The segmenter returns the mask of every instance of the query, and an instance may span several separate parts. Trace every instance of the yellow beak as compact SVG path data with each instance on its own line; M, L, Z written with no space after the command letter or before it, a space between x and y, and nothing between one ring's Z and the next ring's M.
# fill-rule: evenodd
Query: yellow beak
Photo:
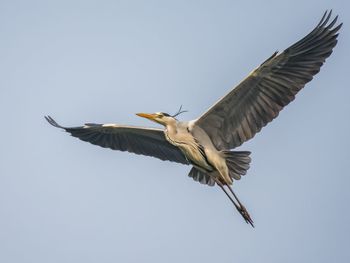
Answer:
M156 116L155 114L141 113L137 113L136 115L140 117L146 118L152 120L153 122L156 117Z

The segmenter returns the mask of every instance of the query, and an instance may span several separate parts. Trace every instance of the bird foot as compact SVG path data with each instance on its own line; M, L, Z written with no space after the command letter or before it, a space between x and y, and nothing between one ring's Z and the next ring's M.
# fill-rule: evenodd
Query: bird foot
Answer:
M254 223L245 207L242 205L240 205L240 212L243 217L248 225L248 222L253 228L254 226L253 222Z

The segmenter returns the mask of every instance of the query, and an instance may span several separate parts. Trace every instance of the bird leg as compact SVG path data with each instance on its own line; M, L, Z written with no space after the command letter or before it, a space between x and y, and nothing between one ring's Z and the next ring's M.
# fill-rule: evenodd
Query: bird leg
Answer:
M239 204L238 206L236 203L226 190L224 187L224 186L218 179L214 179L215 181L218 185L224 192L233 204L237 210L242 216L245 220L247 224L248 223L254 227L253 222L250 217L246 209L245 208L239 201L231 189L231 191L238 202Z
M227 196L231 201L237 210L240 212L241 210L239 206L239 205L236 204L236 203L229 194L226 190L221 182L217 182L217 183Z
M234 192L231 186L230 185L226 185L229 189L232 194L237 201L240 207L240 212L242 216L243 216L247 223L248 223L253 227L254 227L253 222L253 221L250 216L244 205L242 204Z

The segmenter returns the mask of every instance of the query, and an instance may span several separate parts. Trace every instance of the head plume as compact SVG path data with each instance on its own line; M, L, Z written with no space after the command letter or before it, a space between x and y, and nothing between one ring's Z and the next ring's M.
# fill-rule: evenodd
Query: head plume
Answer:
M182 110L182 105L181 105L178 111L176 111L178 112L173 115L170 116L174 118L183 113L188 112L187 110Z

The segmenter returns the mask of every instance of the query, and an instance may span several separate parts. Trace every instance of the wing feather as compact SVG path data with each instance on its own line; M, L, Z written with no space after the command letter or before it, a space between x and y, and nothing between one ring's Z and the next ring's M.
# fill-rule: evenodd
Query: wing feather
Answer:
M60 125L49 116L45 116L46 120L52 125L58 128L62 128L73 136L89 143L114 150L127 151L132 153L155 157L159 159L185 164L189 164L181 150L169 143L165 138L163 130L159 129L117 125L113 124L95 124L91 123L78 127L64 127Z
M276 52L264 62L256 69L234 89L214 105L205 113L201 117L196 120L195 124L205 130L215 145L219 149L231 149L239 146L244 142L254 137L261 129L278 116L279 112L288 104L295 99L295 95L304 87L306 83L312 80L313 76L319 72L321 67L337 43L338 32L342 24L335 26L338 16L330 21L332 11L325 13L317 26L306 36L279 54Z

